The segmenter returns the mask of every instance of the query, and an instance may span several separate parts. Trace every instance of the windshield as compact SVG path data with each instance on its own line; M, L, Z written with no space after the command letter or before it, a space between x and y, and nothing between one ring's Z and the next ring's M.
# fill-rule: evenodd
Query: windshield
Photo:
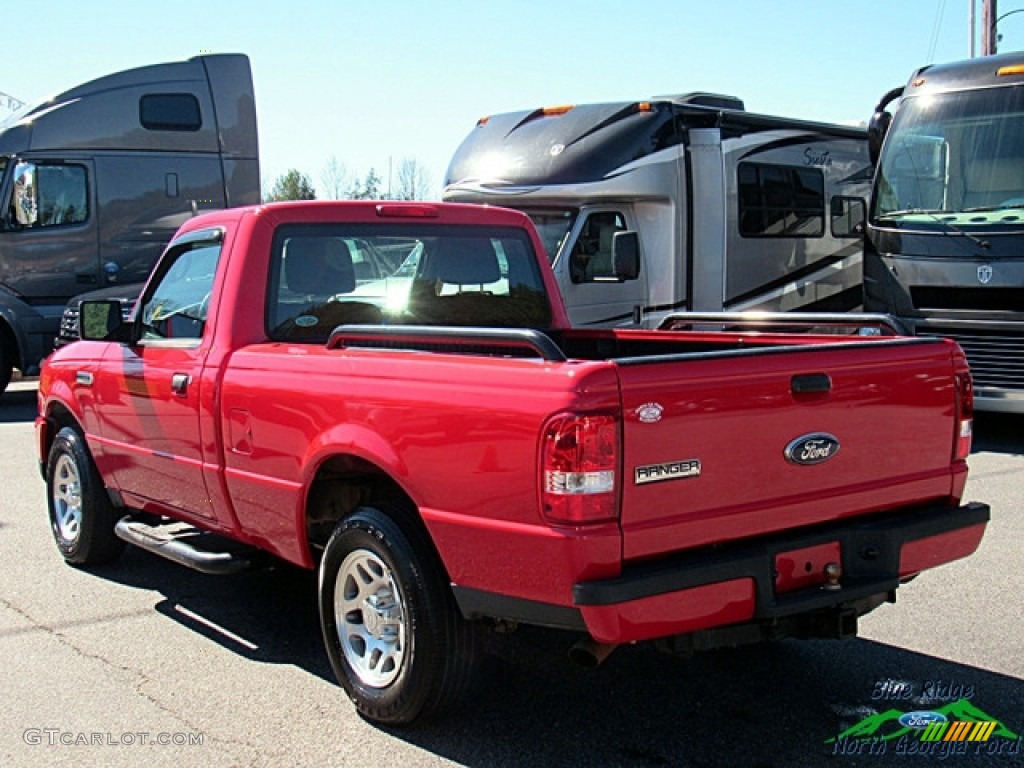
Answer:
M572 228L578 213L576 209L535 209L523 211L529 216L538 232L545 249L548 260L553 263L563 242Z
M1024 87L998 87L964 92L914 96L903 101L896 113L880 158L871 218L873 223L917 229L1003 229L1024 227Z

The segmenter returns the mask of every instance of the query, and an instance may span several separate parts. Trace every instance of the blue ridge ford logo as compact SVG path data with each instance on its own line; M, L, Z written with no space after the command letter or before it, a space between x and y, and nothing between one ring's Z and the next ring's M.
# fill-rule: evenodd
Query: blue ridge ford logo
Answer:
M789 443L784 452L785 457L789 462L800 465L810 465L819 464L832 458L839 452L840 446L839 440L833 435L826 433L814 433L799 437Z

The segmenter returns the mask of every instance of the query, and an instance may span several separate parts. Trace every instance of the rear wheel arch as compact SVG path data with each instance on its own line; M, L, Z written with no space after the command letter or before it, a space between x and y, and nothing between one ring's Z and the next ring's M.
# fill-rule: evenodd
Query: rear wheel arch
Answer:
M352 514L361 507L384 505L391 516L399 516L410 525L415 526L429 539L425 525L418 513L417 506L405 488L381 467L366 459L350 454L336 454L321 463L308 489L305 506L305 528L307 541L314 563L318 560L338 522Z

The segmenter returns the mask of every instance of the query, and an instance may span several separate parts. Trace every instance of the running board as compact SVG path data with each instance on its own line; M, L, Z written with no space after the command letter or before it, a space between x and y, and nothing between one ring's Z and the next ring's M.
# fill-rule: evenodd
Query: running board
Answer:
M126 516L116 523L114 531L119 538L142 549L203 573L215 575L234 574L250 568L253 562L240 551L249 548L182 522L165 519L151 522L132 516Z

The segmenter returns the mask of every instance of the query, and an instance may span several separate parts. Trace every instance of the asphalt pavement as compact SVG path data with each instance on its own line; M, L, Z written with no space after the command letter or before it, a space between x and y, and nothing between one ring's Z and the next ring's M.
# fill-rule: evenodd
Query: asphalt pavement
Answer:
M620 648L596 671L578 669L565 660L570 636L532 629L494 639L491 657L466 708L444 721L399 731L379 728L359 719L334 681L320 642L313 575L287 566L224 577L203 576L134 549L113 566L88 571L65 566L52 543L33 443L35 383L17 382L0 401L0 698L0 766L401 766L729 766L1024 765L1019 742L1002 736L920 753L898 752L898 741L836 741L841 733L887 711L931 711L965 701L1017 735L1024 734L1024 578L1020 553L1024 530L1024 418L981 415L967 496L993 505L993 519L979 553L901 586L898 600L862 620L860 638L846 641L789 641L675 658L642 646Z

